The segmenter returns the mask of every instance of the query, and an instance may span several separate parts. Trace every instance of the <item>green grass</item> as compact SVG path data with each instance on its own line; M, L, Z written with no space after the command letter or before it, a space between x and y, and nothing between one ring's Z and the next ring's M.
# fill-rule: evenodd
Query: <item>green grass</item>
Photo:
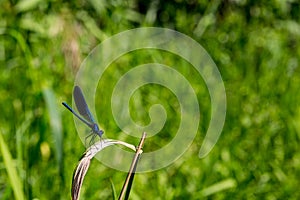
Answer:
M24 197L23 188L21 182L22 182L18 174L16 169L16 165L13 160L8 148L1 134L0 137L1 155L3 156L3 160L4 166L7 172L9 180L9 182L13 190L15 199L20 200L26 199Z
M160 1L156 3L133 1L79 1L73 2L28 0L18 2L5 0L1 2L0 19L0 123L1 129L0 142L0 199L70 199L72 172L85 149L77 134L71 113L61 105L62 100L71 103L73 86L76 74L82 61L95 46L110 36L132 28L153 26L170 28L186 34L200 43L207 51L216 63L224 81L227 98L227 112L225 125L219 141L210 154L202 160L197 157L208 126L210 117L210 98L202 78L196 74L189 64L166 52L155 50L150 51L140 50L121 57L109 67L99 84L97 92L96 110L99 122L107 137L124 140L137 145L138 139L123 134L113 119L110 107L110 99L114 86L122 75L133 67L144 63L155 62L171 65L188 79L197 93L201 114L201 120L198 133L190 148L181 158L168 167L149 173L136 174L131 193L132 199L201 199L299 199L300 159L299 143L300 139L300 95L299 91L300 79L299 63L300 45L299 3L295 1L179 1L172 2ZM180 111L178 102L173 94L165 88L155 85L148 85L135 92L130 102L132 118L146 125L149 121L148 110L154 102L162 104L167 111L168 117L162 133L145 140L144 151L152 151L165 145L174 137L180 121ZM94 159L84 181L81 193L82 199L110 199L121 190L126 174L109 168Z

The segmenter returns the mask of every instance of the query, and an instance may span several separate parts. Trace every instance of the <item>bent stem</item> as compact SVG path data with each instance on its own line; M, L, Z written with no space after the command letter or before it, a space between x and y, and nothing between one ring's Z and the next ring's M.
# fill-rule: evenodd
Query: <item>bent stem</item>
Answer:
M93 145L89 148L87 150L83 155L79 161L79 162L75 170L74 170L72 182L72 187L71 192L72 200L78 200L80 195L80 190L85 176L89 167L91 159L100 151L109 146L119 144L117 145L122 145L131 149L134 151L138 151L137 150L134 145L126 143L126 142L108 139L103 139Z
M133 145L122 141L107 139L103 139L93 145L86 150L86 151L80 159L78 164L73 173L72 186L71 192L72 200L78 200L80 195L80 189L81 189L84 178L90 165L91 159L100 151L109 146L114 145L122 145L135 151L136 153L131 164L131 166L124 184L119 199L124 199L122 198L128 199L128 198L136 169L137 163L142 152L142 149L146 135L146 133L143 133L143 135L137 148ZM126 190L126 195L125 193Z

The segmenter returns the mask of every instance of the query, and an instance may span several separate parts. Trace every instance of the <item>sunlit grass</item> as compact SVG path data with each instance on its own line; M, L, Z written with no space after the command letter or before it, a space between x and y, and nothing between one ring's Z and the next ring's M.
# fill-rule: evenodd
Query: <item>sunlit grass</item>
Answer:
M0 146L1 154L3 158L4 165L9 178L9 182L13 190L14 194L14 198L17 200L23 200L25 199L23 189L22 181L17 171L17 167L16 163L13 159L11 154L2 136L2 131L1 129L0 140Z
M299 5L295 1L270 3L241 1L216 1L197 3L193 1L147 3L136 1L104 1L70 2L29 0L16 3L5 0L1 3L0 18L0 106L1 113L0 128L0 199L70 199L72 172L85 148L78 136L72 115L61 105L62 101L71 102L74 79L81 62L96 45L112 35L132 28L146 26L157 26L175 29L188 35L199 42L208 52L217 64L225 84L228 106L225 126L219 141L210 154L205 159L198 159L198 153L206 132L210 117L210 98L202 78L196 74L189 64L174 55L159 51L137 51L121 57L112 64L99 83L97 92L96 112L99 123L105 132L104 136L136 144L137 140L123 133L118 127L113 119L110 107L110 98L113 88L119 77L136 65L152 62L158 62L172 66L186 76L197 93L197 98L200 103L201 119L198 133L193 143L181 158L168 167L149 173L136 175L131 194L132 199L215 199L299 199L300 155L299 151L300 133L299 87L300 83L299 62ZM134 93L134 97L131 101L132 117L140 123L145 124L149 122L148 110L153 102L163 104L168 116L164 132L146 140L144 150L149 151L157 149L171 141L180 120L178 103L175 97L164 88L154 85L147 85ZM118 172L100 164L90 166L81 194L84 199L112 199L116 191L120 191L126 174L122 172Z

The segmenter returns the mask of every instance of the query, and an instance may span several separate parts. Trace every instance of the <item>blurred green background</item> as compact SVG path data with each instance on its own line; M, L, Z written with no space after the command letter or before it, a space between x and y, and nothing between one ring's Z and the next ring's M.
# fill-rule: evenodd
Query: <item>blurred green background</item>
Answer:
M299 66L300 44L300 2L295 0L249 1L245 0L207 1L202 0L150 1L112 1L84 0L67 2L56 0L43 1L37 0L10 1L2 0L0 12L0 149L0 199L70 199L71 182L73 170L85 149L76 132L72 114L61 105L62 100L71 103L75 76L83 60L94 47L110 36L132 28L152 26L170 28L188 35L200 43L207 51L216 63L224 81L227 97L227 117L221 137L211 153L204 159L198 159L198 152L203 140L210 118L210 99L201 77L194 75L193 69L183 70L178 67L179 71L187 77L197 92L201 113L199 132L189 150L178 160L170 166L154 172L136 175L131 194L131 199L300 199L300 153L299 149L300 135L300 71ZM110 106L110 98L113 87L119 77L133 66L159 60L168 64L177 63L177 60L165 52L156 51L150 56L144 51L120 59L107 71L97 94L100 100L96 106L99 123L108 138L118 138L134 144L138 144L139 138L129 138L119 130L111 115ZM145 123L149 122L147 111L153 102L163 104L168 114L167 124L159 135L146 140L144 151L149 151L160 148L171 140L178 127L180 111L175 96L167 92L166 97L163 87L152 85L142 88L133 95L131 103L133 119ZM94 159L85 179L81 194L82 199L112 199L111 181L119 193L127 173L107 168Z

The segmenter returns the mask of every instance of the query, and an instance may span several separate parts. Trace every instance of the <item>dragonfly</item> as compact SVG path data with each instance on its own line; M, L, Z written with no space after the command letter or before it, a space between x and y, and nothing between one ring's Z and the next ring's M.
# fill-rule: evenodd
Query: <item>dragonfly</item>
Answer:
M93 116L90 111L87 104L82 91L80 87L79 86L75 86L73 92L73 93L75 104L79 113L78 115L66 102L62 102L62 104L80 120L89 127L91 128L91 134L86 137L86 139L92 136L91 140L89 141L91 142L96 138L94 137L99 136L101 140L104 133L104 131L100 129L98 125L94 119Z

